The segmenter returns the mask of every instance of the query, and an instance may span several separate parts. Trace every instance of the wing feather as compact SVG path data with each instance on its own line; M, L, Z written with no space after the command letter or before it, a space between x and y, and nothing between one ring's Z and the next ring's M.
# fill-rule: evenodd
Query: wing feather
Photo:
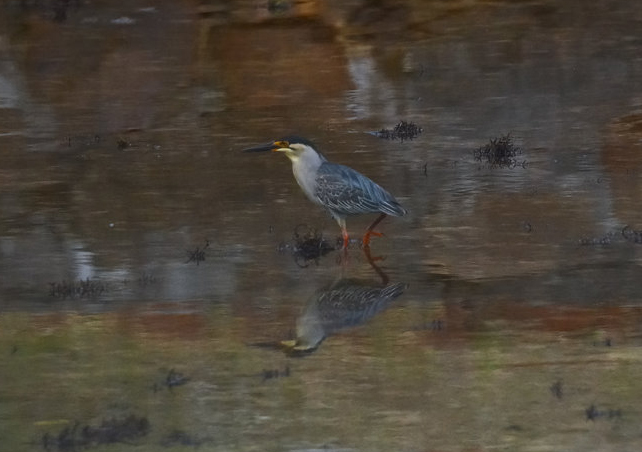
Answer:
M324 162L318 170L316 178L316 190L315 195L320 203L333 212L343 215L348 215L380 212L391 216L402 216L407 212L390 193L365 176L346 166L328 162Z

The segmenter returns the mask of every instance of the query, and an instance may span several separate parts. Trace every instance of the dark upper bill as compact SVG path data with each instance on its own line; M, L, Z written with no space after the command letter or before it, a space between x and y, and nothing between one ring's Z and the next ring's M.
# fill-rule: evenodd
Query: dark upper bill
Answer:
M272 151L284 147L288 147L289 143L284 141L278 141L276 142L272 142L268 144L258 146L249 148L243 150L243 152L263 152Z
M258 146L249 148L243 150L243 152L264 152L271 151L277 147L274 142L271 142L271 143Z

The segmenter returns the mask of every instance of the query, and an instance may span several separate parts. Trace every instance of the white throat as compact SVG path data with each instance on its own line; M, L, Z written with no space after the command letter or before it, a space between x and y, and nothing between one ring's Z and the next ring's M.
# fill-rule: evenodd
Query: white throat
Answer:
M314 202L318 202L315 195L316 177L317 172L320 166L327 160L308 146L305 146L304 150L296 155L288 155L292 162L293 173L297 182L308 198Z

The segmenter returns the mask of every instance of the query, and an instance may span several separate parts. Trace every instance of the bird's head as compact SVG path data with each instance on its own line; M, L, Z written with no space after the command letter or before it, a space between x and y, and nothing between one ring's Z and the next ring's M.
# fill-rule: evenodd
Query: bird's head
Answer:
M310 141L300 137L292 136L288 136L265 145L245 149L244 152L264 152L268 151L284 153L288 158L294 162L302 158L318 156L322 161L326 159L316 150Z

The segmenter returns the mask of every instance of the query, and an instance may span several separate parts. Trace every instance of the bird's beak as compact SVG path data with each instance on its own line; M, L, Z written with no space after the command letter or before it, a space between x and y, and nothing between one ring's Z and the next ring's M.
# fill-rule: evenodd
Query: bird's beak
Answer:
M289 143L284 141L277 141L268 144L250 148L244 149L243 152L252 152L283 151L289 149Z
M277 144L273 142L268 144L250 148L244 149L243 152L265 152L274 150L279 147L275 145Z

